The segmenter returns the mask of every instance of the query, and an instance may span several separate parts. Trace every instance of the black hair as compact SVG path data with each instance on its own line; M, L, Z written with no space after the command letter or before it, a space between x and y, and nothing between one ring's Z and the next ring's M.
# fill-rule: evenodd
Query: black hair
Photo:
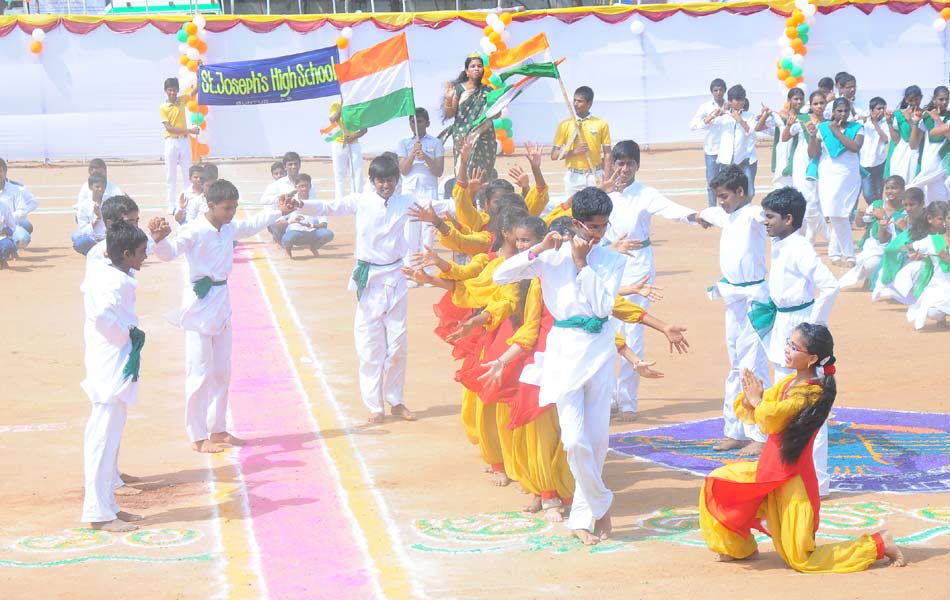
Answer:
M834 86L834 82L831 77L823 77L818 81L817 88L825 90L833 90Z
M104 160L100 158L95 158L90 161L88 167L90 171L94 169L105 169L107 168L106 164Z
M163 90L166 90L172 88L179 91L180 87L179 82L177 78L171 77L173 78L168 78L164 80Z
M716 78L711 81L709 88L711 93L713 88L718 87L725 89L727 88L727 84L722 78Z
M201 164L193 164L189 169L188 174L189 172L189 177L195 173L199 173L204 174L205 167Z
M301 159L299 154L293 151L288 151L283 155L282 162L285 166L288 162L295 161L300 163Z
M889 183L894 183L898 185L902 191L906 186L905 181L903 177L899 175L891 175L882 181L882 186L885 186ZM900 199L900 197L897 198Z
M454 83L462 84L468 81L467 69L468 69L472 61L479 60L485 68L481 55L467 56L464 62L464 67L459 76ZM482 81L480 80L475 83L476 88L482 87Z
M798 87L794 87L788 91L787 96L787 100L789 100L796 95L800 95L804 99L805 94L803 90Z
M926 206L914 220L910 223L910 236L913 241L921 240L931 234L930 227L928 219L940 213L943 208L945 211L945 203L937 202L933 202ZM909 191L919 189L917 188L908 188L905 192L905 198ZM943 204L943 207L936 205Z
M415 119L423 118L426 122L430 122L429 112L423 107L417 107L415 111Z
M819 98L825 99L825 93L819 90L814 90L809 96L808 101L809 107L816 97L821 97Z
M851 102L846 98L842 96L838 96L834 101L832 105L832 112L838 107L843 105L846 109L849 117L851 112L852 106Z
M856 78L848 72L841 71L835 75L835 84L840 87L842 87L850 82L856 82Z
M138 211L138 207L132 199L127 196L113 196L104 200L100 208L101 217L106 225L123 219L130 212ZM130 204L135 208L130 209Z
M738 165L727 165L708 183L711 190L721 187L733 192L740 190L746 191L748 188L748 178L743 171Z
M744 88L740 83L731 87L727 91L727 100L731 101L745 99L746 97L746 92Z
M536 237L540 240L549 232L548 226L541 217L529 216L524 218L514 226L517 228L523 228L528 230Z
M379 180L394 177L398 178L400 174L398 162L386 153L376 157L371 161L368 172L369 180Z
M573 219L583 222L588 221L597 216L609 217L612 211L613 206L612 201L607 193L596 187L587 187L575 193L573 197L572 208Z
M614 162L620 159L631 159L635 161L639 164L641 155L639 144L632 140L622 140L613 146L611 153L611 161Z
M555 231L564 236L573 235L573 218L569 215L563 215L553 220L549 227L549 231Z
M585 101L589 102L593 102L594 98L594 93L591 87L585 86L580 86L574 91L574 96L581 96Z
M503 210L510 208L516 208L528 213L527 204L521 195L515 192L504 192L496 201L494 209L494 214L498 214Z
M903 110L904 109L909 107L909 103L907 102L907 98L912 97L922 97L922 92L920 87L916 85L911 85L904 89L903 95L899 104L899 109Z
M278 169L284 170L284 165L283 161L276 161L274 162L273 162L270 168L271 173Z
M485 210L489 201L494 194L514 193L515 189L512 183L503 179L494 179L480 189L478 194L477 203Z
M106 177L99 174L90 174L87 180L87 184L91 191L93 183L98 183L106 186L107 181Z
M930 102L925 106L923 110L928 111L933 110L936 106L936 97L941 94L945 94L950 95L950 90L945 86L939 86L934 89Z
M515 204L511 204L503 207L493 216L489 224L489 228L494 237L494 241L492 250L497 251L501 246L504 241L504 232L513 230L519 222L529 215L525 209Z
M206 195L208 204L217 204L231 200L239 200L239 192L235 185L228 180L218 179L211 184Z
M214 181L218 180L219 176L218 168L215 164L211 163L203 163L203 177L207 180Z
M295 184L296 183L300 183L298 182L304 181L308 184L312 184L312 179L310 175L305 173L298 174Z
M873 97L869 103L869 109L874 109L880 106L886 106L887 104L885 100L881 97Z
M7 171L8 167L7 163L4 159L0 158L0 170Z
M399 160L398 154L392 151L385 151L379 155L390 159L394 161L398 164Z
M783 217L787 215L792 216L794 229L799 229L802 225L806 207L806 201L803 195L798 190L793 187L783 187L769 193L762 202L762 208L775 213Z
M525 216L514 225L514 229L519 229L523 228L528 230L540 241L544 238L548 231L548 227L544 220L538 217L532 216ZM518 302L517 307L511 319L516 329L522 325L524 321L524 312L526 304L526 299L532 280L526 279L519 282L518 297Z
M106 252L112 263L119 267L126 251L134 254L137 248L147 244L148 239L145 233L138 227L121 219L112 222L107 230L106 241Z
M836 397L836 381L833 374L823 376L820 382L822 389L819 399L813 404L800 411L785 428L781 435L781 458L787 464L795 464L815 433L827 419ZM819 324L802 323L794 329L801 334L807 352L818 357L817 366L828 367L835 364L833 337L827 327Z

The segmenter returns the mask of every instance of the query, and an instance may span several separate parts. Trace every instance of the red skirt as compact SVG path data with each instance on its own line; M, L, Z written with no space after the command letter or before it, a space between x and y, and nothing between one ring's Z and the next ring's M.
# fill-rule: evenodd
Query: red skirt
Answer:
M546 411L554 408L554 404L541 407L539 405L539 386L525 383L519 381L517 391L509 402L511 415L510 416L509 428L513 430L533 421L541 414ZM553 325L553 318L545 307L543 310L539 337L534 350L529 353L522 367L534 364L535 352L543 352L546 347L546 340L548 333Z
M517 392L520 385L519 378L525 363L534 354L530 352L523 352L505 366L502 372L500 384L487 386L478 379L489 370L488 364L500 358L509 348L507 341L514 333L515 329L510 319L506 319L494 332L487 332L483 340L483 350L480 360L471 362L467 361L456 374L456 380L463 384L468 389L478 394L484 404L491 404L497 402L509 403Z

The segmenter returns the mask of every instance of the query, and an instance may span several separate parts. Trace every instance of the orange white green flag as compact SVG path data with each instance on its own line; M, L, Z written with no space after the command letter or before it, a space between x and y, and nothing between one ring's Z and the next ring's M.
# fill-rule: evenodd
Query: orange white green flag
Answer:
M409 53L404 32L385 41L355 53L347 61L334 65L343 101L341 116L343 127L348 130L356 130L379 125L397 117L415 115L415 106L409 66Z
M548 63L551 59L548 53L549 46L545 33L540 33L515 47L509 48L503 51L498 51L491 54L490 59L490 66L492 70L497 72L520 66L539 54L544 53L543 61Z

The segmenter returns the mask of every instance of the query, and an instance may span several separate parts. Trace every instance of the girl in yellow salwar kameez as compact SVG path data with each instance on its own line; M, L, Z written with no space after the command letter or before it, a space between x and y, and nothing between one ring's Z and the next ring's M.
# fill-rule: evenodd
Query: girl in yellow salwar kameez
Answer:
M886 556L897 566L905 565L904 557L887 531L864 535L853 541L816 546L815 535L818 528L820 501L812 451L815 435L828 416L836 395L833 339L827 328L821 325L803 323L792 332L785 349L786 367L796 371L773 387L763 390L763 384L747 369L743 374L743 391L735 401L735 413L744 422L757 425L768 437L758 461L728 464L713 471L706 479L700 494L700 526L707 546L723 560L746 559L757 553L757 545L750 529L757 529L771 536L776 551L789 566L800 572L853 572L863 570ZM817 368L823 369L822 377L817 376Z

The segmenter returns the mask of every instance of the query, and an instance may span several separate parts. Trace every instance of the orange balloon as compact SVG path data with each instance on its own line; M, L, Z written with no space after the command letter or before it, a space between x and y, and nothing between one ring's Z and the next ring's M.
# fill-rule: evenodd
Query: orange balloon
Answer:
M196 47L198 44L200 40L196 35L189 35L187 39L187 44L191 47Z
M512 20L512 14L507 12L503 13L501 13L500 18L500 19L506 26L511 24Z
M499 41L496 45L497 51L503 51L507 50L507 46L504 41L499 40Z
M797 84L798 83L798 79L794 77L789 76L785 81L785 84L788 89L794 88Z
M187 55L182 54L180 57L179 61L182 66L186 66L189 60L190 60Z
M188 70L192 72L196 72L198 67L197 61L191 60L190 59L187 65L186 65Z
M504 129L499 129L495 130L496 139L503 143L505 139L508 139L507 131Z
M338 48L339 49L345 49L348 47L349 41L347 38L341 36L336 40L336 44Z
M192 35L196 35L198 28L196 24L192 22L190 22L185 25L185 29L186 33L190 36Z
M490 26L486 25L483 30L484 36L489 37L494 31Z
M799 33L796 27L787 27L786 32L786 37L793 40L798 38Z
M790 17L786 19L786 24L787 28L796 27L798 23L796 23L793 17Z
M202 40L199 39L199 41L196 47L200 54L204 54L207 52L208 46L206 42Z
M805 20L805 16L801 11L797 9L793 11L791 18L796 26L804 22Z
M778 69L782 69L782 62L780 58L778 61L777 59L776 65Z
M43 46L42 42L34 40L30 43L29 48L32 54L38 54L42 52Z
M199 128L202 130L205 130L207 126L207 121L203 121L199 124Z
M483 73L485 76L490 78L493 72L491 68L486 66L484 69Z
M799 37L795 39L791 40L790 46L791 46L793 50L797 51L805 46L804 45L804 44Z
M189 112L194 113L198 111L199 110L199 106L196 100L192 99L193 100L189 100L186 104L186 108L187 108Z
M950 7L946 7L948 8L943 8L940 12L940 16L945 20L950 20Z
M490 85L490 81L489 81L488 77L483 75L482 84L483 85L487 86Z
M498 33L493 30L489 35L488 37L491 42L496 46L501 42L501 38L499 33Z
M795 49L796 54L798 54L804 57L807 53L807 47L803 45L799 48Z
M788 70L784 69L780 69L778 72L778 79L784 81L790 77L790 73Z
M202 143L198 143L197 147L197 151L198 155L203 157L208 155L210 151L209 145Z
M200 105L199 107L198 105L198 110L203 116L208 114L208 106L204 105Z
M515 150L515 146L514 142L511 138L507 138L502 141L502 150L504 154L513 154Z

